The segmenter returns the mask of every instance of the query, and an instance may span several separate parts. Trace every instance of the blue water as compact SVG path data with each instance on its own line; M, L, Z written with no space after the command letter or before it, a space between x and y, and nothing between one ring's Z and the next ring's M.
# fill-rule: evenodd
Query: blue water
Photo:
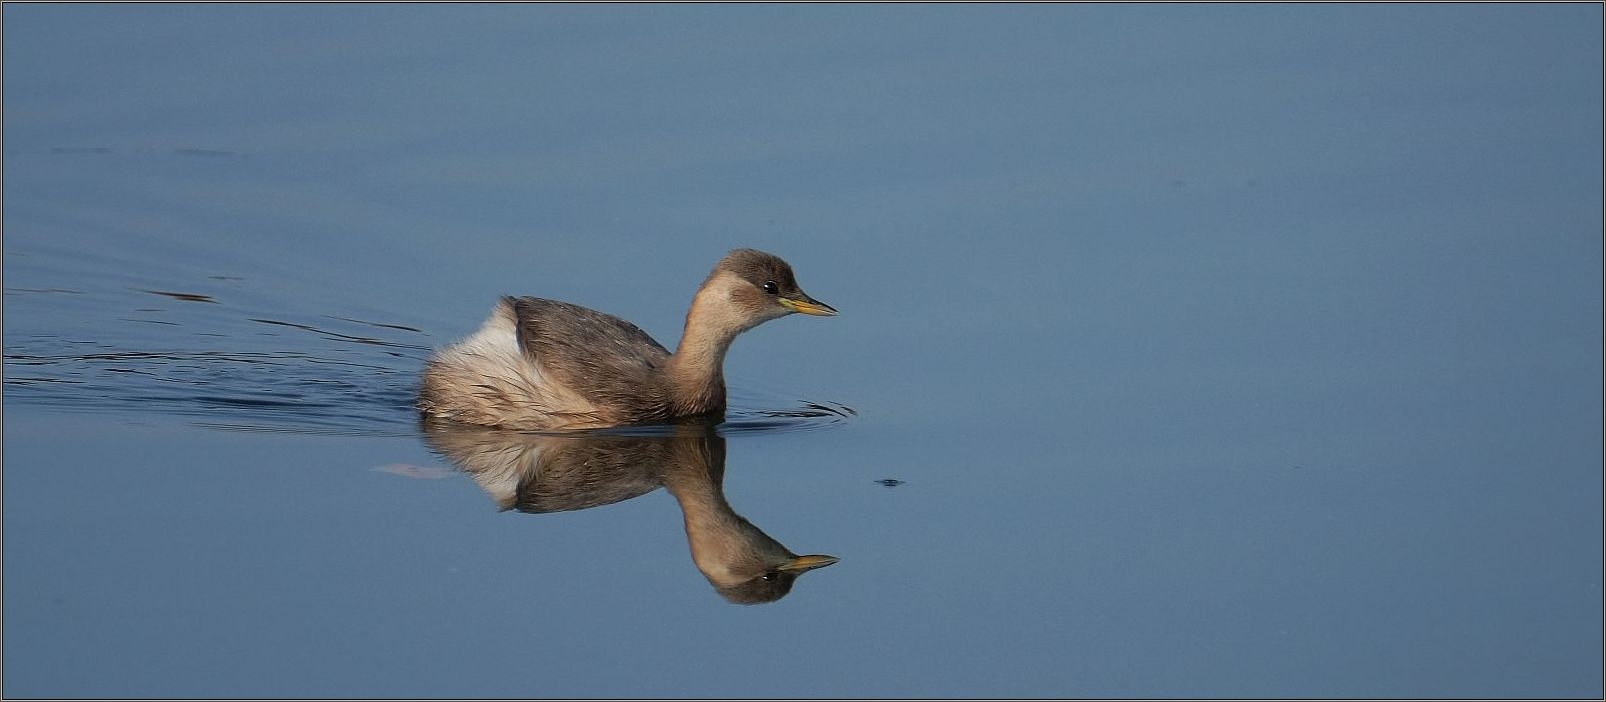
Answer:
M4 697L926 697L1597 697L1602 696L1602 8L1594 5L1306 6L12 5L4 6ZM502 293L560 298L623 316L672 347L695 285L735 246L779 253L840 317L777 319L739 338L727 362L733 413L709 435L651 431L522 445L470 437L491 466L467 465L409 409L424 358L477 327ZM693 555L684 495L719 494L751 546L838 557L763 604L734 604Z

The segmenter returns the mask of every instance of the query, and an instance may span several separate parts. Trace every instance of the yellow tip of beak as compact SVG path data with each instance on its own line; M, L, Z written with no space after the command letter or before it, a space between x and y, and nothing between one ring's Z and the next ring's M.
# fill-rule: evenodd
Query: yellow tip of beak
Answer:
M803 555L795 558L778 566L778 570L789 571L804 571L827 566L838 562L838 558L826 555Z
M837 310L826 304L812 299L806 298L801 300L782 297L778 299L782 305L795 312L817 316L834 316L838 314Z

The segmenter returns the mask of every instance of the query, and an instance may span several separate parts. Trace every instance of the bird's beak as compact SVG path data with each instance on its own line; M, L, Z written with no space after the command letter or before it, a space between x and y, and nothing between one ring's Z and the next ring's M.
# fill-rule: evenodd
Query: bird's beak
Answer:
M795 312L817 316L835 316L839 313L829 305L800 294L799 299L788 298L784 297L779 298L780 304Z
M778 570L787 571L802 572L831 565L838 562L838 558L826 555L805 555L796 557L778 566Z

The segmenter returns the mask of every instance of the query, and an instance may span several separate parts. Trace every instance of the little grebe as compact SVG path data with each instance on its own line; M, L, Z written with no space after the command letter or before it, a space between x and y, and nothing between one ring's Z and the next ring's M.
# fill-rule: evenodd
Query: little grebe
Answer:
M736 249L723 258L696 292L679 345L673 354L632 323L615 316L565 302L532 297L503 297L483 326L471 336L438 352L426 365L417 407L428 416L473 424L520 430L542 430L604 427L723 412L727 400L722 368L725 355L736 335L766 321L795 312L821 316L837 315L835 309L808 296L799 287L790 266L777 256L752 249Z

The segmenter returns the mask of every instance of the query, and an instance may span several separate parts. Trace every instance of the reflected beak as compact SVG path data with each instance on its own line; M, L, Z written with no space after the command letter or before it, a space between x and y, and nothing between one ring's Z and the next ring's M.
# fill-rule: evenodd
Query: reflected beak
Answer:
M838 314L837 310L826 304L813 299L803 294L800 299L795 299L783 297L779 298L780 304L795 312L817 316L834 316Z
M786 571L801 572L827 566L838 562L838 558L826 555L804 555L792 559L778 566L777 570Z

